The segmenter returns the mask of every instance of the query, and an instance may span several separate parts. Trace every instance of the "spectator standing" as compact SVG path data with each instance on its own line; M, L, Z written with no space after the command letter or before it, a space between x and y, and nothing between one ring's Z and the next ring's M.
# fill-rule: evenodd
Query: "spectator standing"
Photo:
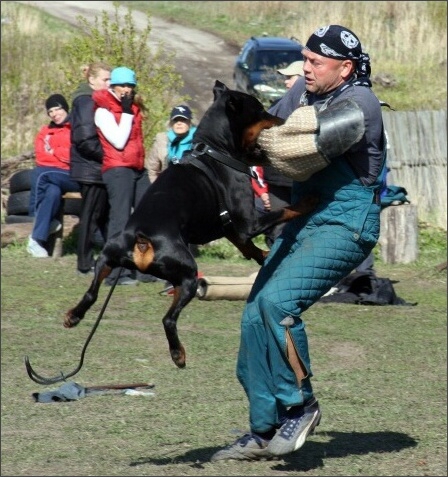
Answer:
M193 136L197 128L192 122L192 113L190 108L186 105L180 105L173 108L170 115L169 128L166 132L161 132L156 135L153 145L149 152L146 162L146 166L149 172L149 177L152 184L155 181L161 172L170 165L180 161L184 152L188 150L192 149L193 140Z
M193 136L197 128L193 123L193 117L191 109L186 105L178 105L173 108L170 114L169 126L167 131L158 133L146 159L146 166L149 172L150 183L152 183L157 179L161 172L171 165L180 162L184 153L193 148ZM194 256L198 256L199 250L197 244L189 244L189 249Z
M70 154L70 134L69 107L65 98L60 94L53 94L46 99L45 105L47 113L51 120L49 124L42 127L36 136L34 145L36 160L36 165L32 174L32 183L30 195L30 213L34 218L33 229L27 245L27 250L33 257L42 258L48 257L46 246L49 235L55 233L61 229L62 225L57 219L61 204L61 196L67 192L79 192L79 185L70 178L69 170Z
M319 194L320 202L315 210L288 223L276 240L258 274L243 312L240 347L237 362L237 376L246 393L249 403L250 432L213 456L211 460L260 460L288 454L299 449L320 421L321 412L311 384L312 373L306 331L301 315L341 279L365 260L377 242L380 228L380 194L382 177L385 166L386 147L380 102L371 89L369 55L362 50L361 42L353 32L341 25L328 25L317 30L310 36L303 50L305 78L298 81L270 112L286 119L286 124L261 132L258 142L271 161L294 176L293 195L294 203L309 194ZM296 140L287 144L294 149L296 159L307 158L320 165L316 172L300 176L291 170L299 167L301 161L294 162L294 167L285 157L282 143L286 134L292 135L296 130ZM317 150L311 157L301 146L306 135L301 118L319 120L319 132L309 137ZM349 130L358 132L350 138Z
M127 67L121 66L112 70L109 89L95 91L92 96L95 106L95 121L104 153L102 167L102 177L107 189L110 208L108 230L108 238L113 237L123 231L132 211L136 206L150 184L148 172L144 166L145 154L142 125L143 117L141 100L134 95L137 84L135 72ZM134 285L138 282L134 271L123 269L117 284L122 285ZM106 285L112 285L121 269L116 267L106 279ZM147 281L144 275L138 272L137 276L140 281Z
M72 96L71 126L70 173L72 178L80 184L81 200L81 210L78 231L77 254L77 272L81 275L91 274L95 261L94 257L95 235L98 231L105 241L107 235L107 227L109 212L109 206L106 187L102 179L101 169L103 158L103 150L94 120L94 103L92 97L93 92L99 90L106 90L110 85L110 73L112 68L104 62L94 62L83 68L85 79L78 87Z
M303 72L303 67L304 61L295 61L290 64L286 67L282 69L279 69L276 71L284 76L284 82L287 89L291 88L299 77L303 77L304 73Z

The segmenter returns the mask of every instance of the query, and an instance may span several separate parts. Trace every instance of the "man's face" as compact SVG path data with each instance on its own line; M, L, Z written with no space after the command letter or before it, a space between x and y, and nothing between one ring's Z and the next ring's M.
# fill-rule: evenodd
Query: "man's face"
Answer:
M322 56L308 50L304 49L302 53L304 57L304 64L303 68L306 81L306 88L309 92L321 95L333 90L348 79L351 75L353 71L353 65L351 60L339 60Z

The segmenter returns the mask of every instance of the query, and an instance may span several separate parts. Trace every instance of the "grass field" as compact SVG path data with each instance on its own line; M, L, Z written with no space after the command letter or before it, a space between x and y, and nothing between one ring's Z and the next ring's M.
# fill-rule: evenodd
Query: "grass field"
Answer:
M446 234L443 234L444 249L435 253L430 248L430 234L426 234L418 263L407 265L376 264L378 276L392 278L397 294L406 301L419 303L414 307L317 304L305 313L314 376L313 385L323 413L322 423L299 451L274 462L208 462L212 454L248 429L247 400L234 374L243 301L192 301L179 319L179 334L187 352L187 368L180 370L171 361L161 319L171 299L160 294L163 284L142 284L137 287L116 287L102 322L89 345L81 371L71 379L84 386L147 381L154 384L153 396L112 395L90 396L75 402L36 404L30 395L59 387L34 384L25 373L24 356L28 355L35 370L46 377L70 372L78 366L82 349L110 288L102 287L98 301L78 327L67 331L61 324L66 311L77 303L90 282L75 274L75 257L72 252L57 260L30 259L23 246L2 248L1 294L1 476L375 476L447 476L447 317L446 271L438 271L436 266L446 259ZM446 5L442 2L408 2L409 9L396 2L377 2L389 10L390 24L402 19L406 28L414 18L418 20L414 28L392 29L400 39L389 48L380 40L370 50L405 56L405 62L379 56L376 63L399 79L397 95L403 94L402 107L446 103ZM2 116L15 126L2 132L2 150L21 152L32 136L41 86L55 76L52 68L42 68L42 55L56 62L61 36L56 24L57 49L48 35L54 24L37 28L32 40L2 49L3 69L13 79L1 83L18 92L2 103ZM207 275L247 277L259 267L243 260L200 259L200 271ZM445 35L432 42L430 34L437 35L436 24L414 14L413 4L422 9L427 4L438 13ZM353 18L361 32L369 25L381 29L385 23L364 15L366 26ZM287 21L293 31L312 32L309 26ZM237 26L238 43L252 33ZM296 2L262 2L270 12L276 13L275 4ZM232 17L247 26L242 10ZM255 8L252 2L239 2L242 9ZM376 8L367 2L358 2L358 8ZM33 54L24 55L24 45L33 46ZM305 2L319 16L323 13L310 2ZM344 2L327 2L329 6L340 5L345 15ZM222 24L232 26L225 16L217 16ZM311 15L297 15L319 25ZM425 43L424 54L415 56ZM202 2L191 2L195 6L202 9ZM162 2L169 8L177 2ZM262 25L249 26L259 32ZM208 24L202 15L201 26Z
M85 387L112 383L153 382L153 396L95 395L73 402L35 403L31 394L57 388L60 384L44 386L32 382L26 374L23 358L28 355L34 370L48 378L73 371L79 363L82 348L110 288L102 287L98 301L78 327L67 331L62 325L63 314L78 302L90 281L75 274L75 256L71 253L59 259L30 259L22 247L2 248L2 463L1 476L213 476L217 475L322 476L447 476L446 433L446 273L435 270L444 257L441 253L415 264L391 266L377 262L377 275L394 279L397 295L409 302L419 302L416 306L368 306L318 303L305 313L315 378L313 384L324 415L320 426L299 451L275 462L208 462L212 454L247 430L247 401L234 373L239 340L239 322L244 303L240 301L204 301L193 299L179 320L179 334L188 354L186 369L177 369L170 358L161 320L171 298L159 295L164 284L141 284L137 287L117 287L85 355L83 368L71 379ZM258 269L254 262L199 259L200 271L207 275L246 277Z

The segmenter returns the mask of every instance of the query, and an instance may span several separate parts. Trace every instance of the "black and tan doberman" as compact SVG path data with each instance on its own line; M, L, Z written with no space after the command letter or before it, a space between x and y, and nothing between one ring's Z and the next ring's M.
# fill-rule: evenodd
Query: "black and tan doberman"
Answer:
M63 325L68 328L76 326L97 299L100 285L115 267L124 267L153 275L171 283L174 288L172 303L163 319L163 323L172 359L179 368L185 367L185 351L178 337L177 320L182 310L195 296L198 284L196 262L187 244L203 244L225 237L237 247L247 259L254 259L261 265L267 253L256 247L251 239L275 224L288 220L311 211L316 206L316 198L311 198L299 204L260 215L255 209L248 158L262 129L283 123L280 119L268 114L257 99L247 94L228 89L223 83L216 81L213 91L214 100L197 127L193 150L184 156L180 163L167 168L148 189L130 218L123 232L108 240L96 262L94 278L88 290L78 304L67 312Z

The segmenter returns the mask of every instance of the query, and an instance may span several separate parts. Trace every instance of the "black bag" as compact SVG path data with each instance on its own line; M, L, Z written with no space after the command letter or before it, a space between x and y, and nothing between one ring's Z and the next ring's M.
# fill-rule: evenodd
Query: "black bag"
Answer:
M364 272L354 272L349 275L340 281L336 286L337 290L335 293L323 297L318 301L326 303L331 302L348 303L366 305L391 305L414 306L418 303L409 303L397 296L394 289L392 281L387 278L381 278L372 273Z

